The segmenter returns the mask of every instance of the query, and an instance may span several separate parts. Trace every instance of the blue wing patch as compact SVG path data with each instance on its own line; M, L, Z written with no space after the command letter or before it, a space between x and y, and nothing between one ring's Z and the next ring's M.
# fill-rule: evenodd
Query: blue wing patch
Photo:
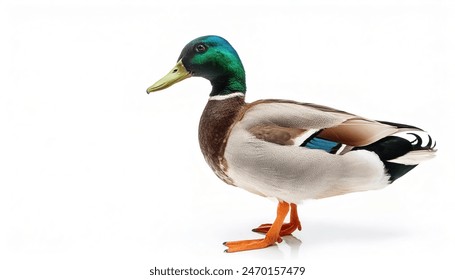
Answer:
M336 142L316 137L311 138L308 142L302 144L301 146L304 147L311 149L316 149L323 150L329 153L335 153L341 145L341 144Z

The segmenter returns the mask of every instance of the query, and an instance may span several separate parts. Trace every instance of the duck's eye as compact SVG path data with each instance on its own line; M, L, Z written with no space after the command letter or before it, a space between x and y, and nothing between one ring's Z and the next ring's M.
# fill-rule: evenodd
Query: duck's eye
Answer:
M199 44L195 46L195 50L197 53L201 53L206 51L207 47L203 44Z

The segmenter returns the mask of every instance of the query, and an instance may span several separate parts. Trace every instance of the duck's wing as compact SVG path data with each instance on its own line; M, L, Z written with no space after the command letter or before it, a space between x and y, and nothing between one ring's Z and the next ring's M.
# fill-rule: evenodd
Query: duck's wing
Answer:
M316 198L356 191L373 189L394 181L415 167L420 161L430 158L434 155L433 143L430 137L421 129L410 126L367 119L350 113L319 105L282 100L262 100L247 105L232 128L225 151L229 174L236 184L256 193L278 197L286 201L293 201L293 196L300 198Z
M319 144L321 149L326 150L329 145L328 140L335 145L344 145L354 147L366 146L386 137L402 131L415 130L422 131L415 127L400 125L392 123L380 122L368 119L343 111L324 106L308 103L300 103L284 100L262 100L250 104L245 111L241 119L244 126L252 134L262 140L282 145L296 145L304 147L308 145L311 148L317 148Z

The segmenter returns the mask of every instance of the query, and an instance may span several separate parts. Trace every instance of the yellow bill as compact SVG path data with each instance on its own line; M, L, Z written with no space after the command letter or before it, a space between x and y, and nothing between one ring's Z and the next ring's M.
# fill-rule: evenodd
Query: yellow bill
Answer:
M181 60L179 60L175 67L166 75L154 84L148 88L147 89L147 93L158 91L169 87L176 83L177 83L191 76L191 73L187 71Z

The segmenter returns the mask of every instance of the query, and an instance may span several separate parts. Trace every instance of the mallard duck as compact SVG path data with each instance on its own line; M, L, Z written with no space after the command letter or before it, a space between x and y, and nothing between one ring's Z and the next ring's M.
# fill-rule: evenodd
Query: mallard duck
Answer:
M147 93L161 90L190 77L202 77L211 81L212 89L199 123L199 143L205 160L217 176L226 183L246 190L257 195L278 199L277 215L273 223L260 225L252 231L266 233L263 239L232 241L223 243L227 248L226 253L263 248L281 242L281 237L302 229L296 205L306 199L318 199L355 192L380 189L390 184L411 170L422 161L432 158L436 152L434 141L425 131L413 126L364 118L347 112L320 105L277 99L260 100L250 103L245 102L246 85L244 68L238 54L228 41L218 36L203 36L193 40L184 47L174 68L165 76L147 89ZM286 217L290 213L289 223L284 223Z

